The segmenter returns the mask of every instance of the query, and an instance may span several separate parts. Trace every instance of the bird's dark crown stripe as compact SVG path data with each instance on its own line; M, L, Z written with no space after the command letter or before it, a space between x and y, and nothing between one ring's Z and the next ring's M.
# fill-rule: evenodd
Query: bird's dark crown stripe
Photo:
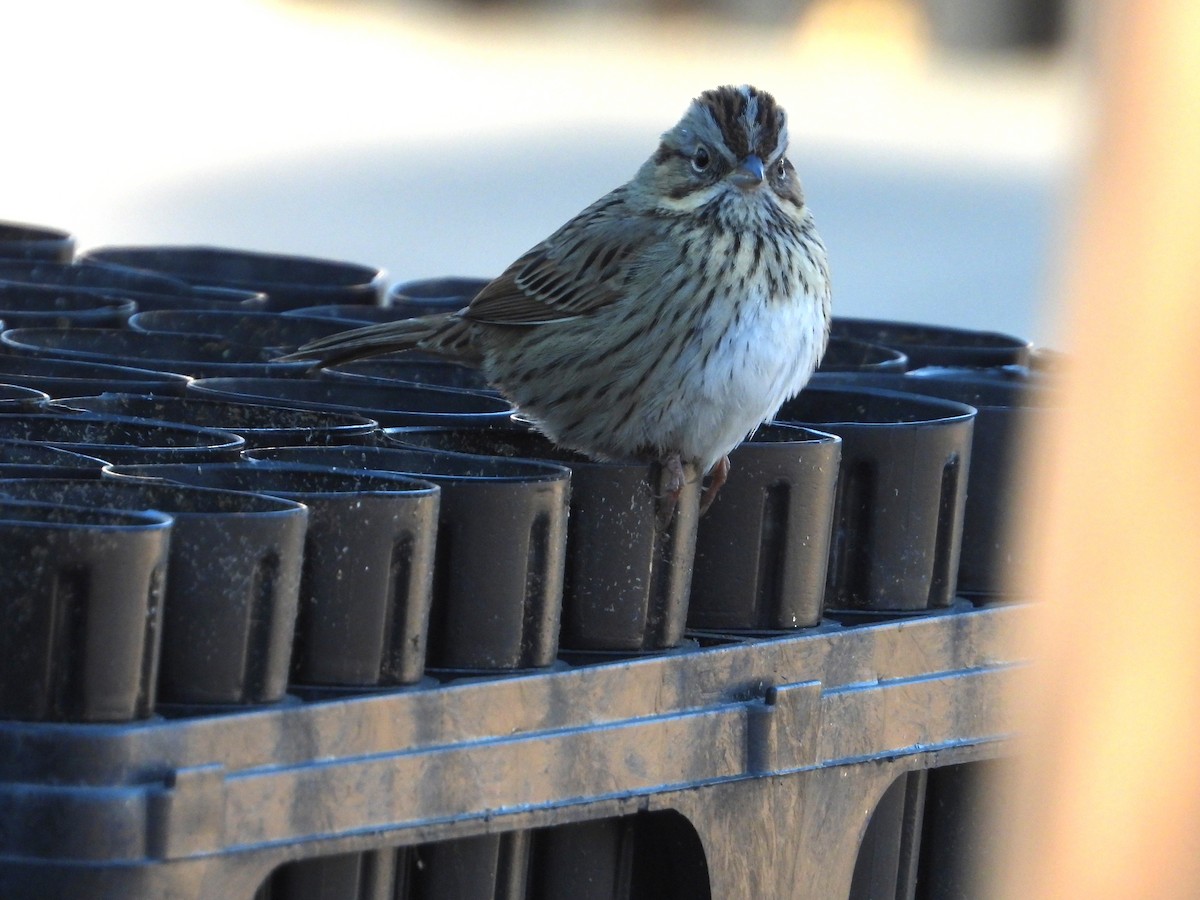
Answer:
M748 93L756 99L757 105L754 123L757 127L757 139L752 147L750 123L745 119L749 103L748 96L739 88L726 86L707 91L700 95L699 101L708 110L721 133L726 146L739 160L754 152L765 160L778 146L783 118L782 112L771 95L751 88Z

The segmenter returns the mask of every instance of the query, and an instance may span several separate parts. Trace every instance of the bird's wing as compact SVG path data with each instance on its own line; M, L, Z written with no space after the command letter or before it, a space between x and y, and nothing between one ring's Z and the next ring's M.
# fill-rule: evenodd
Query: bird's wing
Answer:
M460 315L467 320L503 325L530 326L583 316L614 302L624 295L627 275L643 256L659 243L659 228L651 218L631 214L621 188L595 203L512 264L477 295Z

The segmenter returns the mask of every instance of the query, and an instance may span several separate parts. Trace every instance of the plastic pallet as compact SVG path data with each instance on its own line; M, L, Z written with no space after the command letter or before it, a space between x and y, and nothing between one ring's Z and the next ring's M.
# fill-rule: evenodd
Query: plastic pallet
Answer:
M1001 697L1019 660L1008 637L1024 607L966 608L847 628L830 623L794 636L709 642L689 651L492 678L466 679L406 690L282 704L250 711L119 725L0 724L0 897L250 898L272 870L291 860L612 817L647 810L674 810L691 822L703 847L713 898L847 897L861 836L880 798L902 773L1001 756L1011 729Z

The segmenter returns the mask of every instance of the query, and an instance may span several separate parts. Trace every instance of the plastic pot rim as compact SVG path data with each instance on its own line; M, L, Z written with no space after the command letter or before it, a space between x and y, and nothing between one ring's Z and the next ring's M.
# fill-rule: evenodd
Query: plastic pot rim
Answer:
M308 362L281 362L268 358L224 361L207 357L186 355L158 357L142 356L133 357L123 356L116 352L99 349L84 349L29 342L31 332L72 337L100 332L111 333L117 341L135 335L131 340L174 340L182 345L219 343L230 347L266 353L267 349L207 335L177 332L149 332L117 327L88 327L65 329L41 326L10 328L0 333L0 342L20 352L46 354L45 358L60 354L62 358L87 362L117 363L118 359L132 359L157 366L187 364L225 367L231 374L239 367L277 365L280 371L300 371L309 367Z
M500 464L505 468L519 470L510 474L477 475L429 472L412 469L383 469L370 465L360 466L342 462L312 463L318 467L337 470L406 475L437 484L448 483L517 483L554 483L571 477L569 467L540 460L498 457L439 450L419 450L415 448L389 447L362 447L366 450L394 451L398 453L417 453L452 457L452 462ZM292 462L298 460L273 458L267 454L274 450L295 450L306 451L310 448L254 448L243 452L244 458L259 462ZM315 451L344 449L335 446L311 448ZM344 448L352 451L357 448L351 446ZM523 468L527 474L519 474Z
M148 244L144 245L106 245L90 249L80 256L80 263L113 265L166 276L190 285L209 287L233 287L270 294L272 288L277 289L311 287L321 289L340 289L376 286L382 283L386 273L382 270L365 264L297 254L278 253L204 244ZM130 252L152 254L208 254L247 261L251 264L266 262L292 264L300 263L318 270L325 269L329 271L342 270L369 276L366 280L274 280L221 277L209 282L199 275L183 274L170 270L137 265L130 262L118 262L105 258L105 254Z
M903 320L878 319L869 317L833 316L832 326L835 331L839 324L868 327L877 326L888 328L906 328L943 333L969 339L967 343L932 343L921 341L896 341L902 353L904 345L951 350L1007 349L1032 348L1032 342L1016 336L1000 332ZM872 343L892 346L886 342L873 339ZM837 337L850 337L843 333Z
M40 357L16 353L7 353L0 346L0 381L4 380L5 376L26 378L69 379L85 382L101 381L105 375L117 377L129 372L129 377L119 379L134 382L161 381L182 388L193 381L194 377L177 373L105 362L63 358ZM27 371L29 362L37 369L48 369L66 363L69 374L58 374L47 371ZM87 376L86 371L96 372L94 376ZM103 367L97 373L97 365ZM9 366L7 361L12 361L13 365Z
M39 241L58 241L73 239L74 235L70 232L56 227L18 221L4 220L0 222L0 242L13 242L34 240Z
M260 493L295 499L306 497L398 496L421 497L440 494L440 488L433 482L401 473L370 470L335 469L331 467L273 460L259 460L247 459L242 461L205 463L159 463L108 465L103 469L106 474L132 480L160 481L241 492ZM262 473L268 470L293 473L364 479L372 482L387 481L396 483L396 487L341 488L297 490L267 486L263 487L230 488L212 485L200 485L190 481L177 481L170 476L186 468L194 471L239 472Z
M96 443L64 439L2 438L5 443L38 444L57 446L68 444L72 447L109 448L130 448L152 452L162 450L207 450L213 452L239 452L245 445L245 440L241 436L228 431L174 422L143 419L135 417L88 412L84 411L73 415L40 412L18 417L23 420L33 418L41 420L110 422L120 425L147 425L221 437L221 443L207 445L198 443L172 447L156 444Z
M935 426L947 423L973 420L977 414L977 408L969 404L905 391L860 386L813 384L803 390L811 393L822 392L842 394L864 394L898 400L943 410L945 414L918 418L889 421L861 421L850 418L832 418L810 419L789 418L778 420L784 424L797 424L816 428L831 427L891 428L898 425L917 426Z
M175 490L181 493L197 493L209 495L239 495L242 501L261 508L240 509L184 510L163 509L153 504L144 509L182 521L219 514L224 517L260 519L294 515L298 509L307 511L308 507L301 502L252 491L243 491L178 483L160 479L140 479L116 475L117 466L109 465L102 470L103 477L99 479L77 479L46 477L28 478L0 478L0 502L16 499L7 495L4 489L7 484L37 485L47 483L66 487L70 485L116 486L117 491L126 490L122 485L135 485L142 488ZM96 506L88 508L128 511L129 507L111 506L113 507ZM102 488L85 488L80 490L93 490L102 494ZM50 502L45 505L54 506L61 504Z
M240 406L296 415L326 416L344 421L310 425L296 424L272 426L268 425L224 427L195 425L177 420L135 416L126 416L143 421L175 425L179 424L238 434L267 435L277 432L335 429L350 429L370 427L372 433L379 428L377 421L355 413L239 402L235 400L193 395L179 396L130 391L105 391L100 394L50 399L49 406L53 409L61 409L104 416L121 416L125 414L70 406L72 402L84 402L112 397L128 397L170 403L174 401L211 404L213 408L220 406ZM0 384L4 379L0 373Z
M57 530L96 527L122 531L167 529L173 526L176 515L165 511L154 509L137 510L36 500L13 497L4 494L2 488L5 483L12 482L47 481L80 483L77 479L31 478L0 478L0 524L12 524ZM65 521L53 521L45 518L31 517L13 517L12 509L26 509L52 511L62 511L76 517ZM104 519L121 519L134 521L104 521Z
M7 294L45 295L56 300L67 300L68 306L58 309L33 305L6 304L0 299L0 316L64 313L85 312L106 313L129 313L130 317L138 312L135 299L121 296L115 288L111 293L67 286L14 282L0 280L0 298ZM19 327L10 322L8 328Z

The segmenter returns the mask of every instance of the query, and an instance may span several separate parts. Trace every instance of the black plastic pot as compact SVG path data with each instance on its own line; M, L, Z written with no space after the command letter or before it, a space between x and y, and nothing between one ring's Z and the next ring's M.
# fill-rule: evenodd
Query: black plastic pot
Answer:
M32 477L53 478L99 478L104 467L111 465L106 460L42 444L0 442L0 478Z
M915 323L839 317L834 316L831 333L834 337L855 339L894 348L907 354L909 368L913 369L925 366L953 366L986 367L1014 364L1027 365L1032 347L1029 341L1004 334Z
M171 462L227 461L237 459L246 442L233 433L182 425L97 414L47 414L0 415L0 441L27 444L45 444L104 459L115 464Z
M7 328L49 327L59 328L76 327L122 327L138 307L133 300L114 296L105 296L94 292L53 286L0 283L0 313Z
M413 313L402 308L369 304L325 304L325 305L301 307L283 312L284 316L306 316L338 319L348 323L347 328L357 325L396 321L411 317Z
M570 509L560 645L571 650L636 651L673 648L681 642L687 618L700 493L699 482L686 485L668 525L662 526L662 502L658 499L659 467L642 463L596 462L556 447L542 435L519 428L488 429L408 428L387 430L386 439L401 446L503 457L549 460L571 469Z
M386 427L404 425L485 425L508 421L512 412L511 404L494 395L426 386L364 383L327 379L312 380L297 378L207 378L194 381L187 388L194 395L255 403L354 413L373 419Z
M276 497L171 484L109 479L95 481L22 479L2 483L0 493L19 499L103 508L160 510L173 516L158 685L158 704L238 705L276 702L283 698L286 687L301 575L307 511L302 504Z
M317 317L284 316L277 313L252 311L240 312L221 310L206 311L178 310L155 310L133 315L128 324L135 330L153 333L168 333L202 335L259 348L271 348L273 352L292 351L308 341L338 333L355 327L348 323Z
M396 475L339 471L297 464L258 461L233 464L132 466L113 469L114 474L160 479L201 486L267 494L301 502L309 508L304 567L291 671L293 685L389 686L418 683L424 671L440 489L431 483Z
M414 354L405 353L396 356L360 360L341 364L321 370L322 378L349 380L380 384L391 384L395 383L425 385L498 394L488 384L481 370L444 360L421 358L416 358Z
M638 816L624 816L568 823L534 831L530 896L538 898L570 897L574 900L613 900L643 896L634 887L634 862L638 833Z
M387 293L387 305L404 311L407 317L440 312L453 312L466 306L491 280L486 278L456 277L444 277L412 280L394 285Z
M1011 782L1014 761L1010 759L990 759L940 767L930 770L923 814L920 869L921 897L925 900L952 900L977 893L981 873L999 872L996 835L991 825L996 798L1002 796Z
M378 427L374 421L356 415L205 399L200 397L170 397L125 393L105 393L97 396L60 399L52 404L52 408L81 410L102 414L193 425L232 433L244 438L246 448L277 446L373 443Z
M0 381L34 388L43 391L53 397L72 397L96 394L115 389L126 391L178 396L183 394L190 380L187 376L138 368L89 362L43 358L3 352L7 349L0 345Z
M839 435L843 440L832 556L827 581L826 608L877 612L913 611L949 606L955 594L975 409L962 404L897 392L811 385L782 407L777 419L807 425Z
M148 716L153 708L171 517L161 513L82 508L60 502L27 502L0 498L0 597L4 598L0 620L0 718L79 722L128 721Z
M824 355L818 368L820 372L873 372L903 373L908 366L908 357L898 349L851 339L834 336L830 338Z
M1017 544L1015 496L1018 492L1019 460L1024 438L1041 418L1050 414L1051 394L1035 380L1020 375L1017 371L927 368L899 377L872 378L870 385L965 403L977 409L970 459L970 482L965 505L962 545L958 571L957 592L979 603L1027 593L1020 585L1015 584Z
M926 771L920 770L902 774L894 780L877 802L860 840L849 892L849 900L869 900L880 897L912 898L926 894L917 892L919 860L923 840L922 823L928 777ZM959 896L972 896L970 891Z
M116 264L165 274L191 284L262 292L268 296L267 308L276 311L311 305L339 303L380 303L383 297L384 275L376 268L340 261L210 246L112 246L89 251L81 256L81 261Z
M435 669L476 672L546 667L554 663L558 646L566 537L570 470L546 463L379 447L299 447L249 451L247 457L329 466L344 469L396 472L432 481L442 489L427 665Z
M75 239L69 232L59 229L45 226L4 221L0 223L0 259L39 260L68 263L73 259L75 248Z
M99 478L103 469L110 464L107 460L44 444L0 440L0 478L17 477L78 477Z
M463 900L468 897L485 900L521 900L529 896L528 889L532 831L510 831L499 834L487 834L420 845L410 850L411 864L407 880L411 885L409 896L423 900Z
M834 435L786 425L764 425L730 454L731 468L727 481L699 525L688 627L707 630L762 631L803 628L820 624L823 610L842 442Z
M246 312L263 311L267 306L267 296L260 292L235 289L189 285L178 295L172 294L128 291L123 294L136 301L139 311L146 312L163 310L182 311L213 311ZM95 269L101 267L88 264L78 268Z
M410 900L412 895L405 889L405 874L398 864L407 859L411 851L407 846L355 853L343 853L293 861L279 867L254 895L252 900Z
M50 398L46 392L30 387L4 383L0 383L0 413L26 413L37 412L46 406Z
M309 367L305 362L273 363L277 351L197 335L138 332L130 329L76 328L64 330L45 328L22 328L0 332L0 340L14 352L49 358L75 359L113 364L133 364L194 377L250 377L303 372Z
M219 288L197 287L176 279L122 266L93 263L78 265L53 262L9 260L0 259L0 282L64 287L135 300L142 311L163 308L244 310L264 307L266 296L258 292Z

